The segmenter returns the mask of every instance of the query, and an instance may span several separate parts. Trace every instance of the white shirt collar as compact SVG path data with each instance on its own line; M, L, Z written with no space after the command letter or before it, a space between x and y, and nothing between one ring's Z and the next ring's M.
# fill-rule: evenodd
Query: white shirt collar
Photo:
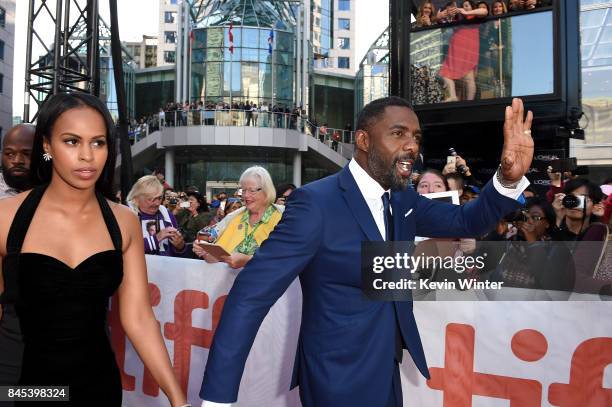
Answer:
M356 182L359 189L366 200L376 200L382 204L381 196L386 192L380 184L376 181L358 164L354 158L349 162L348 167Z

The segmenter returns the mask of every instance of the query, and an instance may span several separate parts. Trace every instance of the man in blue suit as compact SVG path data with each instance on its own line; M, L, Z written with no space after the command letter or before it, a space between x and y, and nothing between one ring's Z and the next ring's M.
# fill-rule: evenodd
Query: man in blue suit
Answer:
M200 394L204 406L217 406L236 401L244 365L260 324L271 307L295 278L299 276L303 295L302 321L295 361L292 388L298 384L303 407L397 407L403 405L399 369L403 349L407 349L422 376L430 377L412 309L412 302L380 302L368 300L362 292L360 265L361 241L414 240L415 235L433 237L462 237L479 235L491 229L499 219L520 206L521 193L528 184L525 176L533 156L533 141L530 134L532 114L528 113L525 121L522 101L515 99L511 107L506 108L502 162L495 178L484 187L479 198L461 207L426 199L407 186L413 164L419 153L421 134L418 118L406 100L394 97L374 101L364 108L358 119L354 159L338 173L307 185L293 192L281 221L250 262L238 275L226 301L210 352Z

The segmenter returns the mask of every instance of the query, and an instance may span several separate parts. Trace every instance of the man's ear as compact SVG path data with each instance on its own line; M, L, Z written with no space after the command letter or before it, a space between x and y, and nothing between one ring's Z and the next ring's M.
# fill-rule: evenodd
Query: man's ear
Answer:
M363 130L357 130L355 133L355 144L357 149L365 152L369 152L370 136L367 131Z

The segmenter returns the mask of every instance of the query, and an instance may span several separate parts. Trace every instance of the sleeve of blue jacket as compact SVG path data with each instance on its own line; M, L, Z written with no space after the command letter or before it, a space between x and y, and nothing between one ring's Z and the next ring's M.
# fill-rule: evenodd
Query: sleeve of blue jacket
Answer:
M322 218L320 209L307 190L301 188L292 193L282 218L269 238L263 243L246 267L239 273L225 302L223 312L212 343L199 396L205 400L222 403L231 403L236 401L245 363L261 323L271 307L312 259L318 249L321 234Z
M418 236L431 237L477 237L490 231L498 221L508 214L516 210L522 206L520 201L506 197L498 192L491 181L486 184L478 198L461 206L444 203L426 198L421 196L417 197L415 212L416 222L416 232Z

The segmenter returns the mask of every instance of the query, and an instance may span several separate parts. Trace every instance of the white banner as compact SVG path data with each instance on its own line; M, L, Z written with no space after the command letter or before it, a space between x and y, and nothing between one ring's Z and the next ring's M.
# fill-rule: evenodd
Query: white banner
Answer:
M565 407L612 406L612 304L596 301L584 302L415 302L414 309L432 378L429 382L419 375L406 351L401 368L405 407L412 407L501 407L560 406ZM199 406L201 402L198 395L213 333L220 316L224 300L237 274L223 264L209 265L202 261L147 256L152 304L178 378L193 406ZM300 406L297 389L289 391L301 310L301 291L297 280L274 306L263 322L247 361L236 406L287 407ZM141 362L118 323L117 308L113 300L110 318L112 340L122 374L124 406L169 406L167 400Z

